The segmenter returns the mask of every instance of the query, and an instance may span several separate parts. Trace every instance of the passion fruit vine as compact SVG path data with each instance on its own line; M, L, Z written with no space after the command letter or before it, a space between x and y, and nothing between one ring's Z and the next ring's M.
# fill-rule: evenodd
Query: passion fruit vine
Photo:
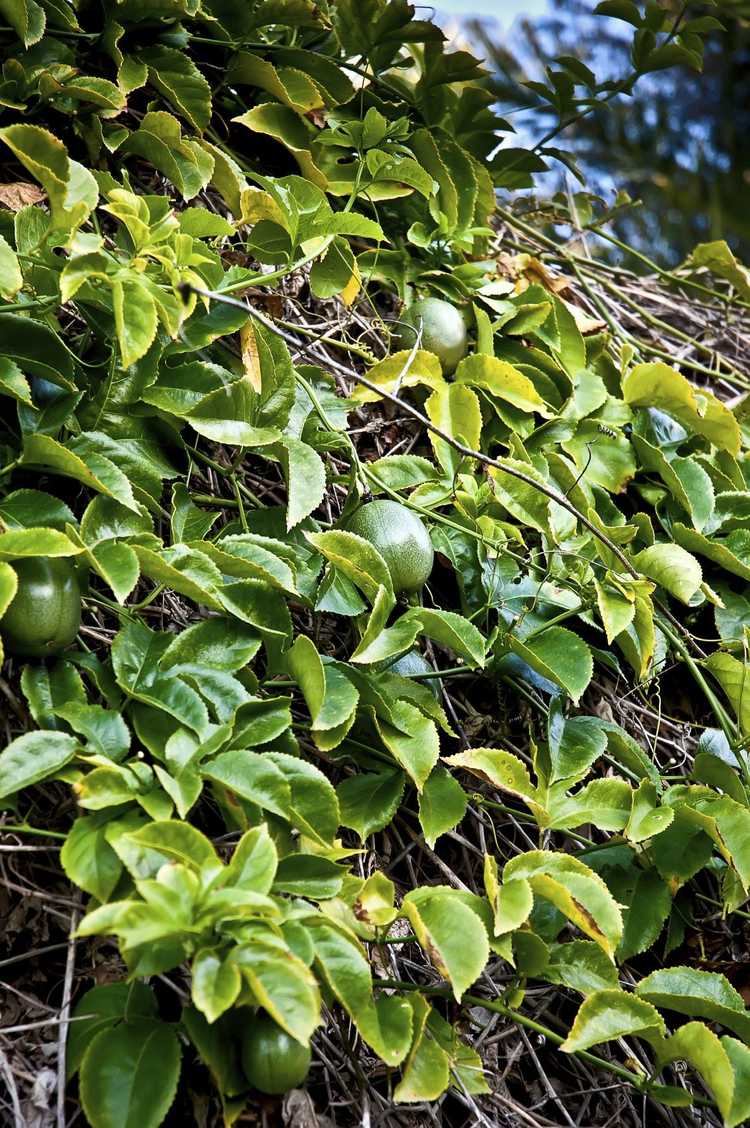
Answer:
M31 557L12 561L12 566L18 576L18 589L0 622L0 633L6 648L10 653L27 657L42 657L58 653L72 643L78 633L81 617L81 593L75 570L70 561L64 558Z
M267 1015L257 1015L244 1033L241 1052L243 1068L248 1081L261 1092L271 1095L280 1095L300 1085L307 1075L312 1057L309 1047L301 1045Z
M433 297L427 297L416 302L403 312L392 334L392 344L395 349L412 349L421 330L420 347L438 357L444 374L449 376L467 353L468 345L467 329L461 313L447 301Z
M434 553L427 528L414 512L397 502L389 500L376 500L360 507L353 515L347 525L347 530L362 537L375 547L384 559L389 569L395 593L414 593L421 589L431 573L434 559Z

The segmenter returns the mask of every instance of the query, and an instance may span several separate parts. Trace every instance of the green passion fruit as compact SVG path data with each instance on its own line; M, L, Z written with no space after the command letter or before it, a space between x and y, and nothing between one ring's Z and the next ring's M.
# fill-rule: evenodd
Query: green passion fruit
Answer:
M280 1095L300 1085L308 1074L311 1058L310 1049L296 1041L272 1019L267 1014L257 1014L244 1033L241 1051L243 1069L248 1080L258 1091L271 1095Z
M419 677L426 674L434 675L436 671L418 649L413 649L395 660L386 667L386 672L396 674L402 677ZM434 696L439 700L440 694L440 684L438 678L432 676L425 679L424 684L428 685Z
M395 593L412 593L420 590L432 571L434 553L427 528L415 513L399 503L391 500L376 500L361 506L353 515L346 526L347 530L364 538L378 550L387 564Z
M18 576L18 589L0 622L0 633L8 651L21 656L38 657L55 654L71 644L77 635L81 618L81 598L79 582L73 564L65 558L29 557L12 561L12 566Z
M392 334L392 345L398 349L412 349L421 330L420 347L438 356L444 375L450 375L467 353L468 345L467 329L461 313L447 301L433 297L427 297L416 302L403 312Z

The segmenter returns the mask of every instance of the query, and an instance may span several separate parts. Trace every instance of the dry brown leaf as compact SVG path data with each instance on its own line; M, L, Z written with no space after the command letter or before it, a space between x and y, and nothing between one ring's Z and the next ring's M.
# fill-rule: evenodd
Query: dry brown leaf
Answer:
M12 211L17 212L30 205L37 204L46 199L46 195L36 184L25 182L13 182L5 184L0 184L0 205Z
M574 318L577 326L582 335L588 335L600 332L606 328L606 322L600 319L591 318L580 308L565 299L561 299Z

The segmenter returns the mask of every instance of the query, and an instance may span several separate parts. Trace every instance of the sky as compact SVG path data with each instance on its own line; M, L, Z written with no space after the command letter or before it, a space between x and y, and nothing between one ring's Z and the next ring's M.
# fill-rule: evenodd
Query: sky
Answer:
M524 15L533 18L542 14L548 8L548 0L436 0L435 8L438 18L459 16L467 18L477 17L492 18L503 27L509 27L517 16Z

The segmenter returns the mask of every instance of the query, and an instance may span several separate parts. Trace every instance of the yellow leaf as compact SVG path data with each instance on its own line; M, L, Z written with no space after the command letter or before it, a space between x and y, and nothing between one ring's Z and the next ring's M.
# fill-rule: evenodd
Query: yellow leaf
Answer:
M359 292L361 285L361 275L355 258L353 263L351 276L345 287L340 293L340 297L345 306L350 307Z
M260 394L262 387L262 376L258 349L253 321L249 319L240 331L241 352L245 374L255 392Z

